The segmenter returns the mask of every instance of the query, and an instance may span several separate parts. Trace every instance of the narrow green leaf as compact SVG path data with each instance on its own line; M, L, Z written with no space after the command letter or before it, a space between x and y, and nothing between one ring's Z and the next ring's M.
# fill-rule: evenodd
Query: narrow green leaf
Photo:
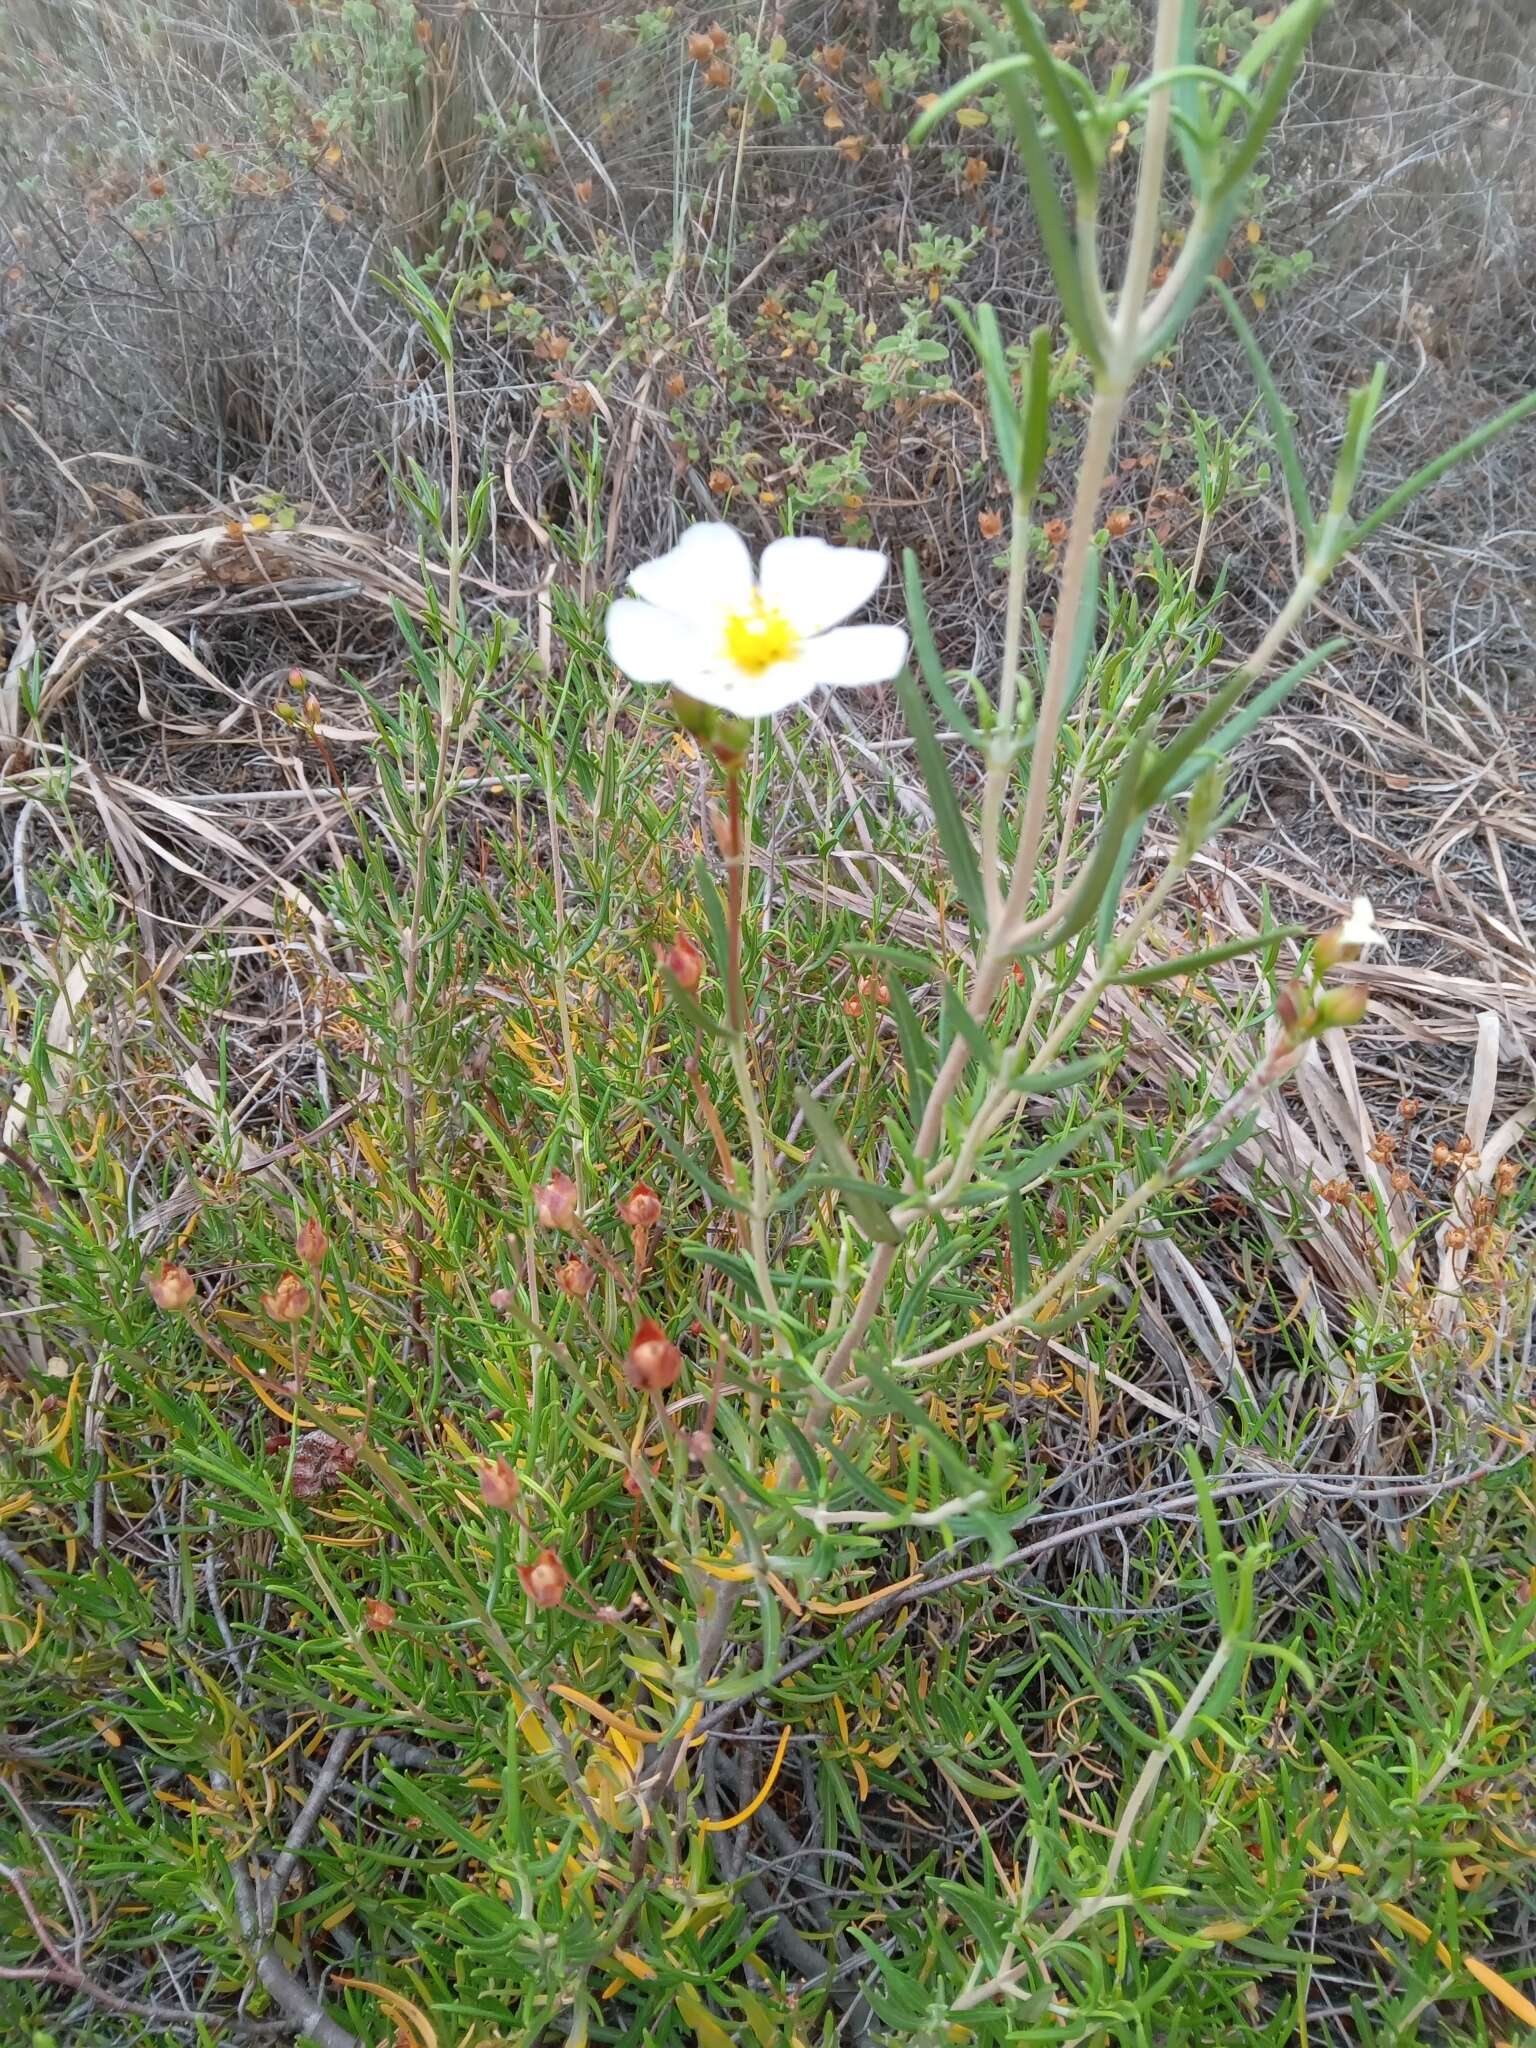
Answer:
M1199 49L1199 0L1181 0L1176 51L1178 74L1173 85L1171 104L1176 117L1175 138L1193 194L1197 202L1203 197L1206 181L1207 153L1200 141L1200 131L1208 127L1197 78L1193 74Z
M1060 918L1043 934L1018 950L1029 958L1051 950L1084 930L1093 918L1118 870L1123 870L1126 843L1134 844L1141 834L1137 821L1147 808L1141 803L1142 765L1147 749L1145 738L1138 734L1131 742L1090 860L1066 899Z
M711 949L717 973L723 980L728 973L729 953L729 940L725 904L704 859L700 857L695 864L696 885L705 910L711 937Z
M1478 453L1500 435L1536 413L1536 390L1532 390L1416 471L1355 526L1337 553L1341 554L1356 547L1455 466Z
M1004 1175L989 1175L958 1195L950 1206L962 1208L996 1200L1001 1194L1024 1190L1060 1165L1108 1120L1108 1112L1098 1112L1025 1155Z
M1337 636L1300 659L1274 681L1238 716L1243 722L1222 723L1254 683L1251 675L1242 667L1167 747L1153 756L1142 776L1141 801L1145 809L1183 789L1196 776L1203 758L1218 758L1323 663L1344 648L1345 641Z
M956 886L978 930L986 928L985 898L978 859L922 688L906 666L896 676L896 687L934 813L940 842ZM926 632L927 616L915 555L908 549L905 560L908 607L916 641L918 619L921 615L929 646L932 636Z
M888 1244L899 1244L901 1236L871 1184L864 1179L833 1115L804 1085L796 1090L797 1101L825 1159L839 1182L843 1200L856 1223L872 1241Z
M933 638L921 578L910 549L904 557L904 585L908 601L908 623L919 668L941 715L950 726L973 744L979 742L981 734L952 692Z
M1097 189L1098 174L1092 148L1080 122L1077 109L1065 88L1055 57L1028 0L1003 0L1005 11L1017 37L1032 60L1044 108L1055 125L1059 144L1067 161L1078 195L1090 199Z
M1115 1299L1119 1293L1115 1285L1106 1283L1073 1298L1069 1305L1050 1318L1033 1321L1025 1325L1031 1334L1037 1336L1050 1336L1078 1326L1098 1308Z
M1283 473L1292 510L1310 552L1317 526L1310 504L1293 427L1293 416L1281 397L1256 338L1232 291L1224 281L1213 277L1213 286L1243 347L1260 393Z
M956 990L946 980L941 988L941 1005L946 1044L957 1038L965 1039L972 1055L989 1076L998 1072L998 1049L971 1015Z
M1128 970L1114 977L1116 985L1128 987L1146 987L1178 976L1197 972L1206 967L1274 946L1286 940L1305 936L1305 926L1285 926L1272 928L1259 934L1232 939L1192 953L1156 963L1143 968Z
M1026 1070L1007 1083L1013 1091L1032 1097L1044 1097L1059 1093L1092 1078L1101 1073L1121 1057L1122 1048L1119 1044L1106 1050L1038 1072Z
M1049 445L1050 376L1052 353L1052 339L1049 329L1042 325L1033 330L1030 343L1030 357L1023 399L1023 432L1021 489L1025 496L1032 497L1043 471Z
M695 1148L686 1147L665 1125L653 1124L654 1134L666 1152L694 1184L719 1207L731 1212L744 1213L748 1205L742 1199L711 1177L699 1162Z
M998 84L1008 73L1031 68L1034 60L1026 52L1013 52L988 59L975 70L946 89L934 102L923 109L910 130L910 140L915 144L924 142L937 126L978 93Z
M920 1025L900 976L887 974L885 978L889 996L888 1007L895 1027L908 1084L908 1113L915 1124L920 1117L933 1081L932 1053L929 1038Z
M1236 78L1242 85L1256 76L1273 48L1273 68L1259 98L1257 109L1250 114L1244 135L1223 168L1212 195L1217 205L1239 193L1283 108L1311 34L1329 0L1294 0L1237 67ZM1265 57L1254 62L1260 44L1266 45Z
M1088 671L1089 660L1097 635L1102 552L1096 540L1088 549L1085 564L1083 591L1068 652L1065 704L1069 708L1075 702Z
M1075 243L1058 193L1055 173L1041 137L1030 97L1020 74L1012 71L997 82L1010 112L1038 226L1067 323L1084 355L1095 369L1102 369L1105 360L1107 333L1101 293L1096 304L1086 290Z
M943 302L962 329L982 369L997 448L997 457L1014 494L1020 490L1023 467L1023 431L994 307L984 302L976 307L974 320L957 300L948 296Z

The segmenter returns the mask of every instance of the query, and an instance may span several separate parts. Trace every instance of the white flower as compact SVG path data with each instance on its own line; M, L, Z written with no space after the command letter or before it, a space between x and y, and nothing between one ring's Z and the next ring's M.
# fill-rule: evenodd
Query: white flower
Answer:
M763 553L757 577L744 539L724 524L704 523L690 527L668 553L635 569L629 580L635 595L614 601L607 617L607 648L617 667L635 683L669 685L691 698L745 720L766 716L802 699L818 687L849 687L889 681L907 658L908 634L895 624L840 624L870 600L887 573L887 558L877 550L834 546L815 538L785 538L772 542Z
M1341 946L1346 949L1344 958L1356 958L1367 947L1385 942L1383 935L1376 926L1372 904L1367 896L1358 896L1353 901L1350 916L1340 928L1338 935Z

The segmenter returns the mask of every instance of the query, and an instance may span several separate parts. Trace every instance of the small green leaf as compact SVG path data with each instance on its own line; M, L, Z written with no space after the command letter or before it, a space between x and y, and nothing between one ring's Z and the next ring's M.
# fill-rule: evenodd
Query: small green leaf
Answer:
M1310 505L1293 426L1293 416L1280 395L1253 331L1226 282L1219 279L1211 280L1242 345L1258 386L1281 466L1293 513L1310 551L1317 526Z
M1285 926L1227 941L1142 968L1128 970L1114 977L1115 985L1129 987L1147 987L1181 975L1195 973L1207 967L1254 952L1261 951L1287 940L1306 936L1305 926Z
M838 1181L843 1200L857 1224L872 1241L887 1244L899 1244L902 1234L893 1223L874 1187L864 1179L833 1115L803 1086L796 1090L796 1099L827 1163Z
M985 898L978 859L922 689L910 670L904 667L897 675L896 687L934 813L940 841L956 886L978 930L986 926ZM920 576L914 554L909 549L904 557L909 611L916 645L919 618L927 645L932 646Z

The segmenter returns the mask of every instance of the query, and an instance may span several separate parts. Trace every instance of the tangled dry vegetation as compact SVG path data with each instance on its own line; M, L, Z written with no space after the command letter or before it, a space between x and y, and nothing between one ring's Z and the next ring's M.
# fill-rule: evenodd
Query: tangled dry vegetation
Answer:
M446 290L463 283L456 367L465 468L494 479L496 520L463 583L471 618L515 622L496 688L498 737L460 806L465 955L453 977L436 1131L473 1174L557 1113L566 1003L594 1039L583 1088L613 1096L631 1066L646 1078L613 1171L653 1171L655 1025L625 1010L624 973L602 946L571 971L558 1021L539 990L540 945L569 949L563 894L652 905L662 938L687 877L663 850L663 821L704 837L697 763L595 689L590 607L690 519L727 515L758 540L796 528L916 549L944 659L958 670L996 660L1003 583L988 556L1005 500L975 364L943 305L960 279L1015 332L1055 316L1026 192L985 109L930 151L906 143L915 105L961 68L963 22L930 0L720 11L721 30L668 8L20 2L0 29L0 843L5 861L8 1087L41 1041L61 1074L92 1062L87 1121L121 1164L115 1273L203 1219L229 1278L289 1257L275 1215L318 1185L373 1190L346 1220L366 1296L346 1359L365 1418L383 1354L410 1322L408 1206L364 1113L390 1018L335 965L360 932L323 889L387 805L378 723L408 668L401 620L421 622L445 573L419 545L396 478L446 480L452 455L441 384L417 331L383 280L402 246ZM1094 1811L1110 1714L1013 1655L1010 1598L1067 1628L1101 1601L1106 1688L1150 1655L1139 1616L1178 1630L1192 1580L1133 1547L1152 1520L1192 1527L1185 1448L1226 1460L1230 1498L1270 1505L1293 1546L1266 1597L1294 1615L1320 1587L1410 1610L1425 1582L1416 1529L1458 1529L1467 1484L1525 1455L1529 1286L1523 1275L1520 1160L1536 1113L1536 496L1527 433L1432 490L1331 587L1320 609L1349 645L1251 740L1239 767L1245 805L1145 958L1258 932L1277 907L1316 929L1367 887L1393 944L1361 970L1374 999L1222 1163L1207 1207L1140 1243L1126 1271L1135 1313L1086 1335L1068 1330L971 1387L991 1422L1028 1427L1046 1518L1016 1555L978 1566L944 1546L821 1611L855 1686L909 1684L929 1734L975 1688L975 1653L1001 1658L981 1684L1039 1690L1024 1755L1068 1754L1071 1799ZM59 1871L59 1819L101 1799L82 1790L89 1684L69 1670L1 1754L19 1866L58 1894L4 1923L29 1943L52 2004L16 2006L61 2043L190 2039L189 2014L308 2037L348 1984L349 2024L422 2046L578 2038L568 2006L519 2007L474 1946L484 1880L442 1879L422 1917L390 1918L425 1825L474 1852L484 1829L408 1773L451 1769L456 1797L496 1776L498 1726L432 1675L448 1624L422 1635L421 1670L391 1664L385 1693L416 1686L422 1726L373 1740L366 1774L349 1785L352 1735L322 1754L306 1732L296 1783L278 1766L288 1744L273 1695L252 1703L250 1639L296 1627L267 1534L224 1508L234 1535L194 1563L185 1468L120 1517L126 1435L113 1372L130 1379L130 1317L78 1387L44 1340L67 1234L33 1220L10 1230L16 1480L0 1552L41 1617L61 1593L11 1537L31 1527L30 1457L53 1455L78 1409L98 1461L41 1541L114 1544L143 1590L151 1646L201 1608L243 1742L258 1721L272 1755L205 1782L103 1651L95 1682L118 1701L90 1725L163 1746L145 1798L283 1846L264 1877L248 1841L221 1951L185 1933L211 1910L182 1865L154 1867L152 1947L122 1933L130 1850L81 1898ZM1536 42L1512 10L1454 5L1342 7L1324 28L1230 272L1321 466L1333 454L1348 388L1384 357L1391 389L1367 487L1379 494L1536 378ZM704 1770L719 1873L773 1967L755 1977L704 1935L698 1870L666 1955L690 1988L653 2038L719 2045L703 1991L729 1982L726 2016L763 2042L871 2038L882 2010L869 1953L898 1945L872 1869L918 1912L987 1840L972 1803L1022 1798L1025 1765L997 1731L957 1735L920 1796L872 1716L826 1718L827 1756L752 1814L772 1746L760 1714L724 1723ZM768 916L828 1019L822 1055L835 1080L862 1072L883 1026L861 1014L852 937L962 957L964 919L903 884L932 816L894 708L827 706L815 746L785 749L794 796L758 851ZM1208 309L1138 397L1106 506L1111 573L1131 594L1161 556L1196 565L1233 644L1272 612L1298 540L1275 489L1241 349ZM1413 2039L1432 1988L1383 1992L1368 1931L1395 1935L1417 1970L1423 1898L1394 1889L1384 1923L1342 1908L1343 1840L1325 1833L1288 1926L1318 1965L1295 1995L1315 2040ZM1223 969L1171 1002L1120 988L1106 1008L1128 1114L1155 1122L1161 1107L1239 1072L1254 1028L1250 979ZM1491 1888L1477 1940L1508 1974L1529 1952L1525 1868L1469 1793L1445 1825L1446 1856ZM1472 1753L1528 1796L1529 1754L1490 1678L1417 1780L1428 1804ZM1145 20L1131 0L1047 10L1051 28L1095 74L1145 58ZM370 1685L394 1621L399 1580L316 1677L293 1652L294 1699ZM1212 1968L1206 2027L1290 2024L1256 1962L1249 1976ZM367 1961L469 1929L453 1992ZM305 1932L282 1954L268 1939L293 1872L331 1855ZM481 1447L467 1364L435 1361L448 1439ZM12 1094L2 1138L19 1208L39 1102ZM1059 371L1053 475L1067 480L1081 395L1070 360ZM1330 1688L1369 1692L1379 1669L1351 1644L1317 1646ZM525 1392L495 1335L464 1338L514 1414ZM631 847L603 848L628 787L621 760L649 776ZM1049 523L1032 570L1030 606L1048 627L1057 565ZM1471 1376L1425 1384L1416 1337L1476 1362ZM934 1703L901 1659L933 1610ZM504 890L529 888L530 934L494 940ZM788 1083L774 1107L788 1158L803 1133ZM1498 2028L1456 2006L1445 2039L1484 2041ZM817 1655L816 1613L799 1614L785 1655ZM318 1817L340 1784L348 1861ZM855 1815L875 1848L864 1872L837 1814ZM376 1527L335 1516L326 1541L366 1544ZM1383 1803L1382 1858L1412 1856ZM537 881L509 878L497 849L521 848ZM609 1697L578 1657L573 1698ZM1203 507L1198 472L1232 479Z

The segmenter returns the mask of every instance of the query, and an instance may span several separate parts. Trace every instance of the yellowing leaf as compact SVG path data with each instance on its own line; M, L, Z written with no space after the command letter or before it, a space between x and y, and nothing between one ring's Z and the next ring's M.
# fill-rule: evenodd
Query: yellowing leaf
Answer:
M612 1951L614 1959L618 1963L635 1978L642 1981L648 1981L654 1978L656 1974L654 1967L634 1952L617 1948Z
M1536 2005L1498 1972L1477 1957L1468 1956L1463 1959L1464 1969L1526 2027L1536 2027Z
M1383 1917L1401 1932L1408 1933L1425 1945L1433 1938L1431 1927L1420 1918L1394 1902L1382 1900L1377 1902L1377 1906Z
M392 1988L370 1980L337 1974L331 1981L372 1992L389 2014L415 2035L420 2048L439 2048L438 2037L431 2021L414 2003Z
M1200 1931L1205 1938L1217 1942L1238 1940L1251 1931L1252 1923L1241 1919L1229 1918L1216 1920L1206 1924Z
M674 2003L679 2014L692 2030L699 2048L736 2048L730 2036L719 2022L709 2012L695 1992L685 1986L677 1989L674 1995Z
M1262 240L1262 228L1259 222L1251 219L1247 224L1245 230L1245 236L1249 245L1256 245Z
M962 108L957 111L955 118L957 125L963 129L976 129L988 124L988 116L983 110L972 108Z

